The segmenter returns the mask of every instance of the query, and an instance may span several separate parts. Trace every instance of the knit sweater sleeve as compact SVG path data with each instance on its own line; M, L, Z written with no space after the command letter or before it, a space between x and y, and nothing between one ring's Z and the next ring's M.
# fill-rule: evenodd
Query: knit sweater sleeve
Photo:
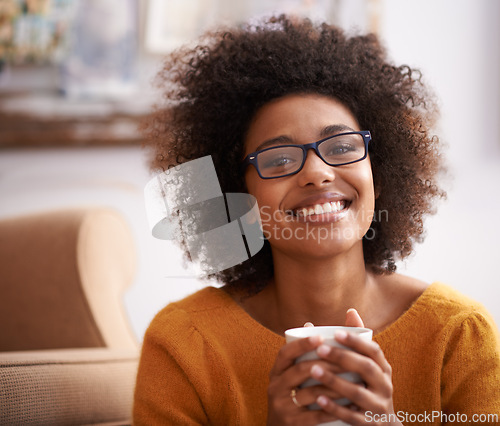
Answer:
M172 310L168 312L161 312L153 321L145 334L136 383L133 416L135 425L162 425L166 424L185 425L209 424L201 399L199 383L192 383L193 371L200 356L207 355L199 334L183 316L181 311ZM205 370L202 361L199 366L198 381L204 381L203 374Z
M476 309L471 313L467 313L461 318L456 318L458 325L449 334L449 339L444 357L442 371L442 384L441 389L443 414L460 414L466 416L471 421L474 415L496 414L500 419L500 342L498 332L494 322L486 311Z
M169 353L159 346L151 338L146 337L144 342L135 391L134 410L133 416L135 425L155 425L168 424L185 425L206 424L207 422L197 394L195 390L180 367ZM156 368L160 365L164 368Z
M276 335L258 324L252 319L221 290L209 287L165 308L154 318L145 334L137 376L134 403L133 417L135 425L194 425L198 424L229 425L245 425L264 424L267 413L267 390L269 372L279 350L284 343L284 337Z
M179 364L172 352L160 334L161 325L156 322L152 323L145 335L136 383L133 416L135 425L152 425L169 424L184 425L207 424L207 420L198 394L183 368ZM189 334L190 330L176 330L181 335Z

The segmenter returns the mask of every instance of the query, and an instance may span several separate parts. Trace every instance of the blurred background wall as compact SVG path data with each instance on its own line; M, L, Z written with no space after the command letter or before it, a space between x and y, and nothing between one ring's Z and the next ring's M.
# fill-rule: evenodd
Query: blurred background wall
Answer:
M150 83L165 52L181 43L190 41L203 28L269 14L274 11L286 11L336 23L349 30L378 32L395 63L414 66L422 70L424 78L433 88L441 105L442 117L438 134L448 146L447 155L452 177L445 182L449 200L440 204L439 213L427 221L428 236L410 259L399 265L400 271L430 282L440 280L483 303L500 325L500 282L496 268L500 252L500 189L500 2L492 0L305 0L236 2L225 0L130 0L124 1L102 0L46 0L32 1L0 0L0 217L56 208L86 205L104 205L116 208L130 221L137 244L139 268L135 282L126 295L124 304L139 340L155 313L170 301L176 300L204 286L183 263L182 256L171 243L153 239L148 228L143 199L143 188L151 177L136 125L156 99Z

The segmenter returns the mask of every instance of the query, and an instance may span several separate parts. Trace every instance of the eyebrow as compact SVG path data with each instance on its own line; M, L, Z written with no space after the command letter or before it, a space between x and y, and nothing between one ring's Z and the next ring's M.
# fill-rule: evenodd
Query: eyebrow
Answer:
M334 125L329 125L322 128L319 134L321 139L344 132L356 131L350 127L346 125L340 124L332 124ZM290 136L282 135L277 137L269 139L263 142L256 148L254 152L256 152L266 148L275 145L292 144L296 144Z

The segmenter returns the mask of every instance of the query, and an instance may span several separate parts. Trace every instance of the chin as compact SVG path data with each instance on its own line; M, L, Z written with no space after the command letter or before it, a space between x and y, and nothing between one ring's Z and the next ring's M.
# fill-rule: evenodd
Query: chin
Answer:
M326 237L314 239L312 238L305 240L283 241L270 241L272 250L277 250L290 256L305 260L307 259L326 260L352 252L353 249L358 246L362 249L362 240L358 239L348 240L344 239L342 240Z

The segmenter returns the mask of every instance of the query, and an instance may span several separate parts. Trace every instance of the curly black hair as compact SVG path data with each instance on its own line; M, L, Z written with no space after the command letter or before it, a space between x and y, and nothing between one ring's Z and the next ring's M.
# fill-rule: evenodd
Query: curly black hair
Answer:
M388 220L372 220L371 237L363 240L365 264L378 273L390 273L396 270L395 262L406 257L412 252L414 243L423 240L423 218L434 211L434 199L446 196L436 180L442 167L439 139L431 133L438 113L433 97L423 84L420 73L407 66L396 66L389 62L385 51L375 35L348 35L342 30L329 24L315 24L307 19L291 19L283 15L257 24L206 33L195 48L183 47L168 55L157 80L164 95L164 102L158 106L143 127L148 146L153 148L152 168L164 169L211 154L223 192L246 192L244 177L240 165L243 157L245 136L251 121L258 109L271 100L290 94L318 94L338 99L351 110L362 128L370 130L373 138L369 151L377 193L374 218L380 217L378 213L386 212ZM216 278L226 284L253 294L264 288L273 276L273 265L270 247L267 241L264 248L255 256L241 264L216 274Z

